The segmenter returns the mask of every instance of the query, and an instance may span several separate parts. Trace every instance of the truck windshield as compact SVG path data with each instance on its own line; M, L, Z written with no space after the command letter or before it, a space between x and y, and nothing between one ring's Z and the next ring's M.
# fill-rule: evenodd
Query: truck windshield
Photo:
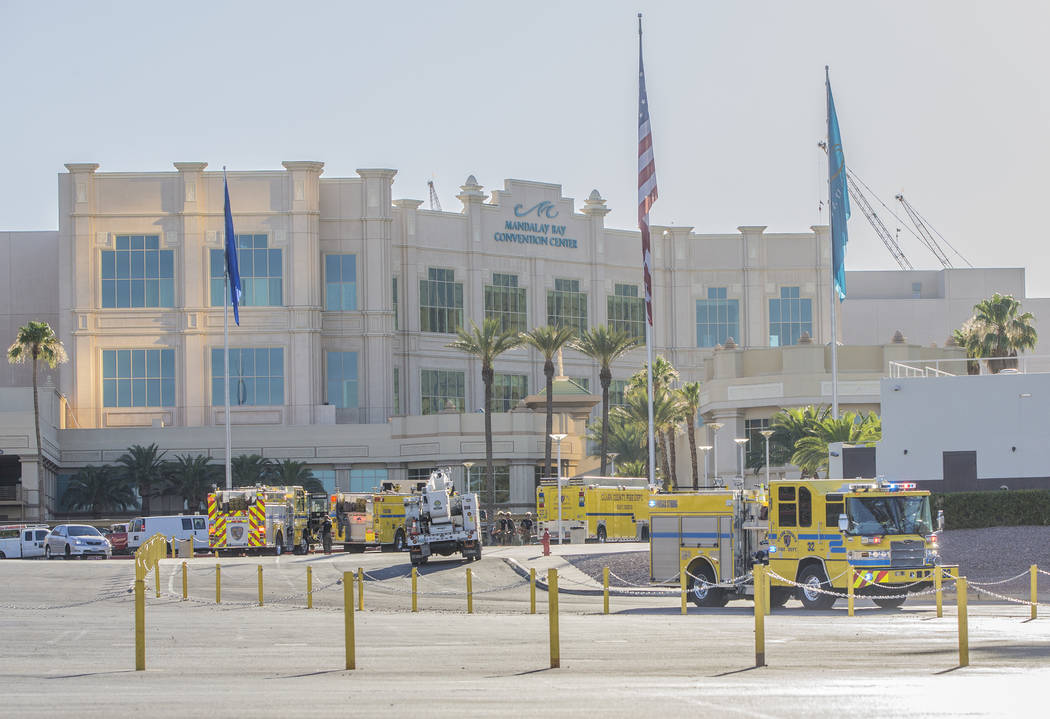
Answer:
M847 497L846 508L849 519L849 534L862 535L930 534L932 530L929 496L890 496L874 497Z

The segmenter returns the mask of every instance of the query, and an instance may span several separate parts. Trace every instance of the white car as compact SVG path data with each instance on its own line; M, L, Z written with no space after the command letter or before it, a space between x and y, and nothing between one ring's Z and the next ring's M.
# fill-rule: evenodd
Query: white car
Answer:
M109 541L95 528L89 525L69 524L55 526L48 535L44 547L44 552L47 559L58 557L70 558L74 556L100 556L108 559L112 553L112 547Z

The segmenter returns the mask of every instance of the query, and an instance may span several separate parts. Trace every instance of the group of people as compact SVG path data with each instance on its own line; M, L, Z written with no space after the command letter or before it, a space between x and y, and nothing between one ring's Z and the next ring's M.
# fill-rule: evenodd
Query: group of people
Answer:
M531 543L533 532L534 524L531 512L526 512L525 516L517 524L509 511L498 511L492 530L494 543L503 545L514 544L517 536L521 544Z

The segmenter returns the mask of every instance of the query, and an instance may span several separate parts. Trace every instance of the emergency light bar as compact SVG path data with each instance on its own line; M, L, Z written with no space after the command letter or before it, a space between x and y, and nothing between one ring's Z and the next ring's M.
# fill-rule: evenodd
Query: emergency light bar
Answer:
M917 485L913 482L900 482L898 483L890 483L884 486L887 491L903 491L914 490Z

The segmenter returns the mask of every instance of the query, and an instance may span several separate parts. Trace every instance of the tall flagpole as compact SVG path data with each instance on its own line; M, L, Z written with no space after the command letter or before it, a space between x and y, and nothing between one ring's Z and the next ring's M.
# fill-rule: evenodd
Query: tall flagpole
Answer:
M639 139L638 158L639 180L639 226L642 243L644 285L647 319L645 334L647 354L647 389L649 469L649 485L655 485L655 442L653 398L653 328L650 233L649 222L649 209L657 197L657 190L649 113L647 103L642 56L642 14L638 12L639 56Z
M229 306L231 299L229 267L229 262L224 260L224 394L225 426L225 485L227 489L232 489L231 437L231 431L229 389L229 329L228 324ZM226 171L224 165L224 185L226 182ZM229 242L230 238L224 238L224 242Z
M828 162L829 166L828 194L829 218L829 235L832 246L832 265L830 269L830 277L831 309L830 313L831 329L832 398L832 415L836 420L839 416L838 396L837 319L837 305L839 301L838 291L836 285L836 269L834 261L835 225L835 210L831 172L832 164L835 160L835 152L841 150L832 145L831 120L832 113L831 102L829 69L826 64L826 101ZM845 172L844 165L840 172Z

